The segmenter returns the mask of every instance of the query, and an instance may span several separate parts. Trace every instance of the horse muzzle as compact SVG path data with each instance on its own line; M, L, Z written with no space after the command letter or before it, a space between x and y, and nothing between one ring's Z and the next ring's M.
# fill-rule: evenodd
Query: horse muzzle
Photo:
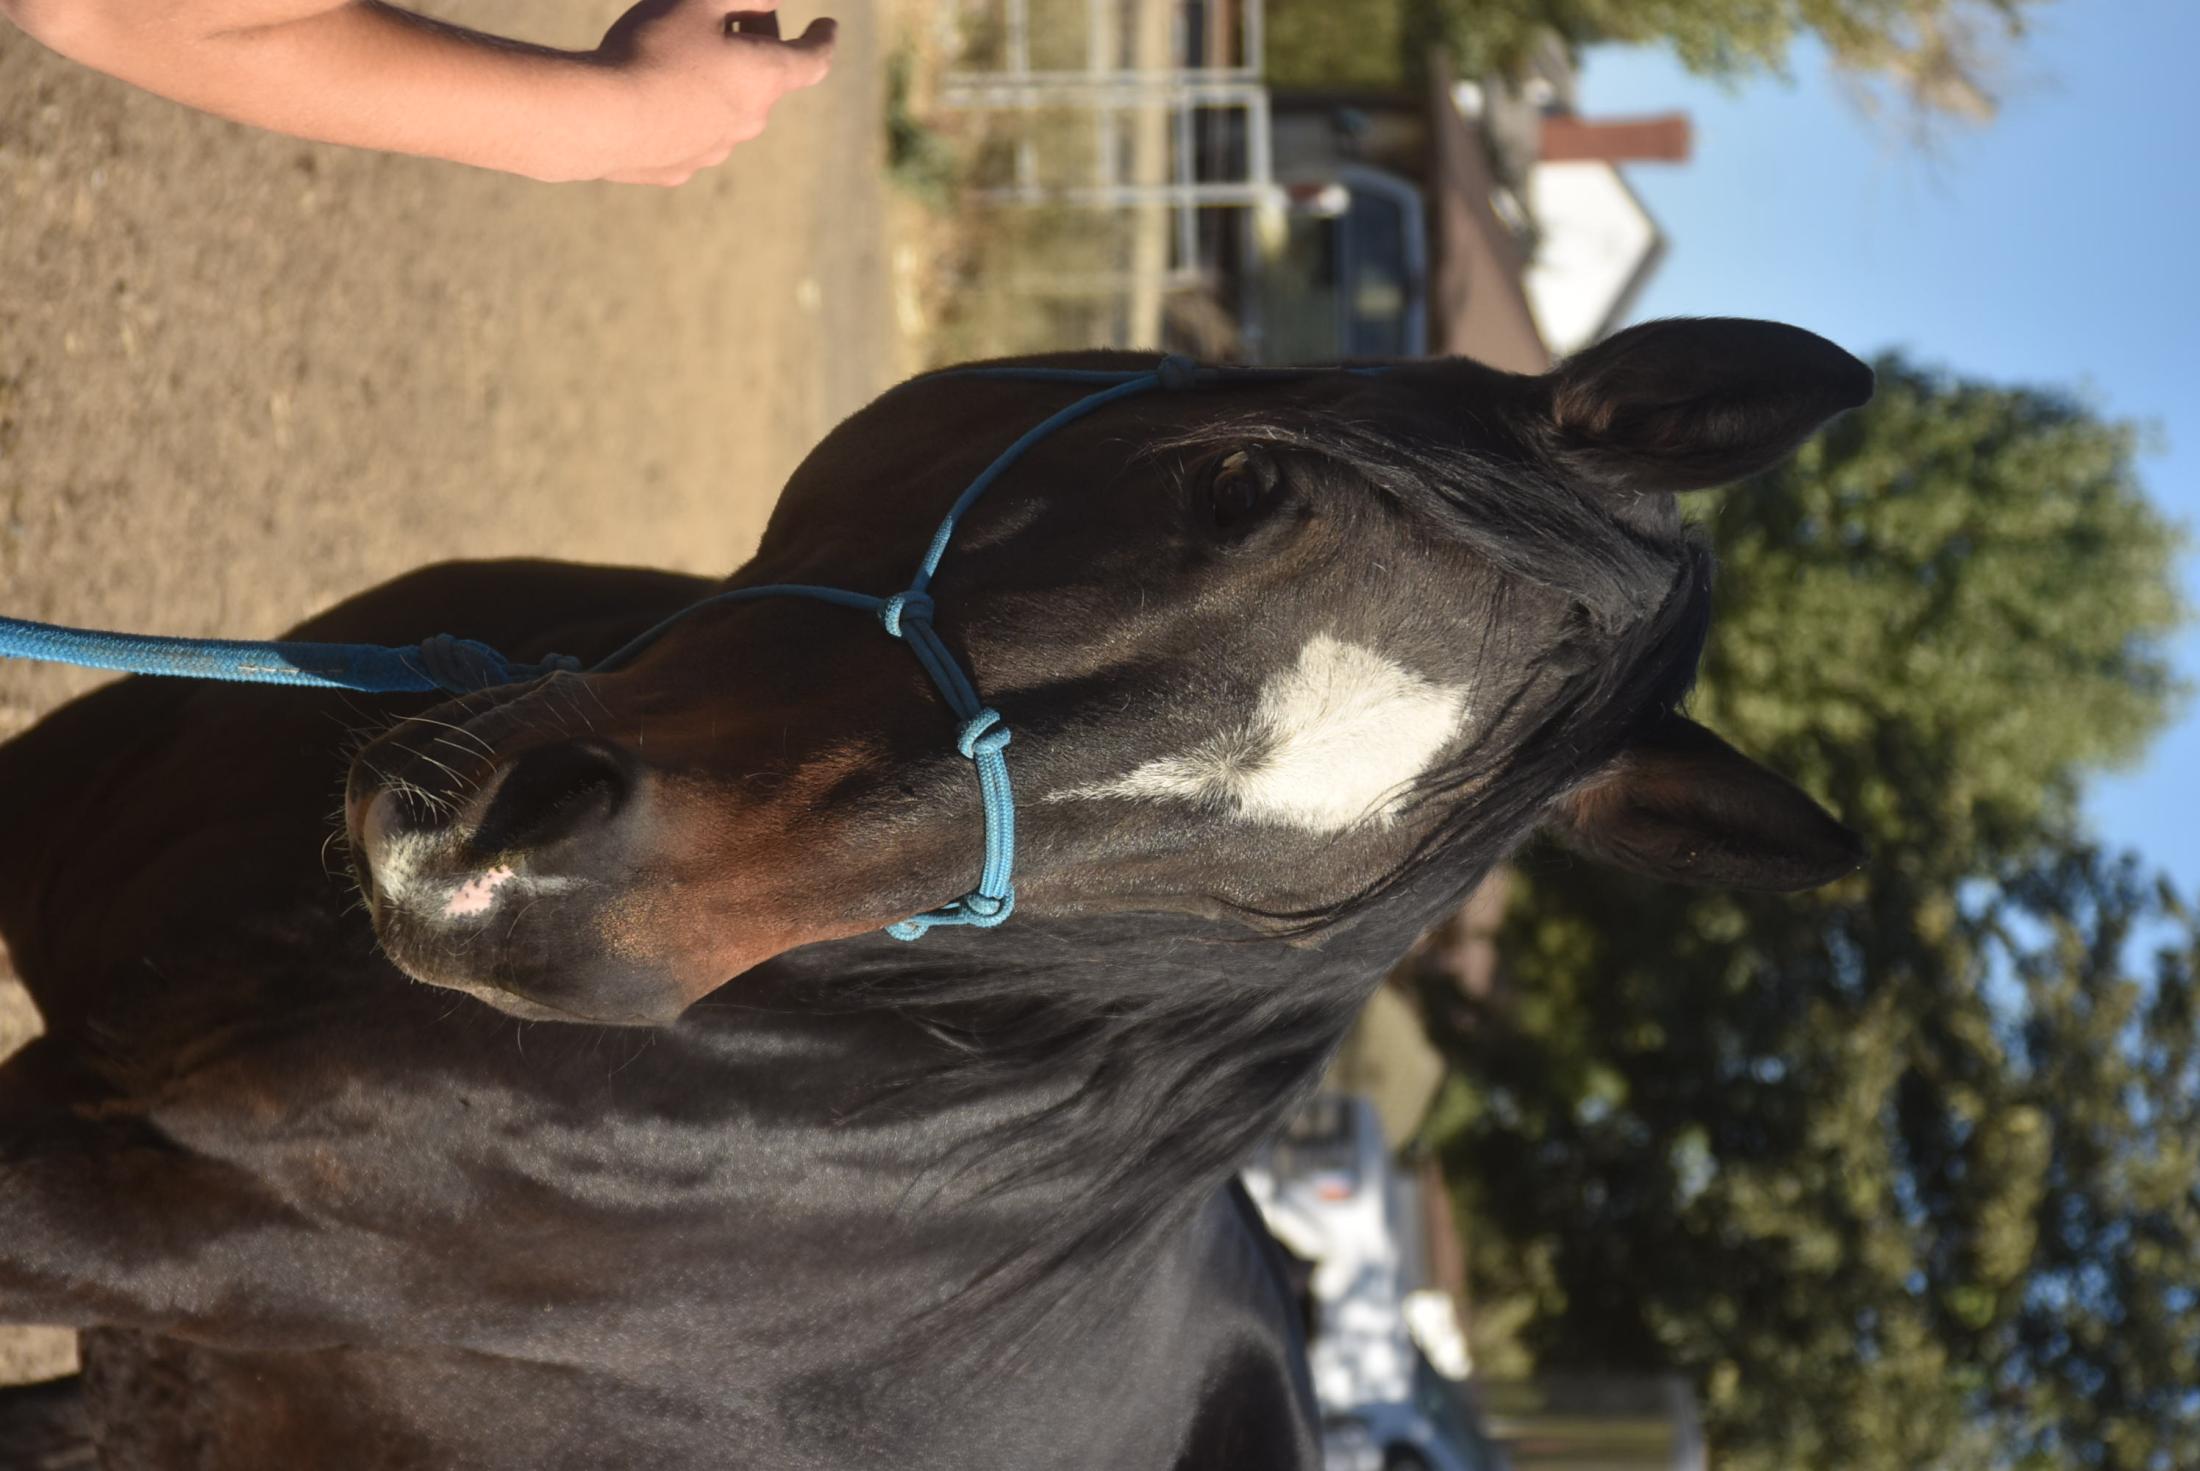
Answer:
M414 979L466 991L516 1014L623 1023L666 1022L686 1003L651 964L617 956L605 942L605 912L620 899L652 844L654 780L636 758L609 742L532 731L529 745L493 710L463 726L419 721L400 727L355 758L346 789L346 822L357 876L384 952Z

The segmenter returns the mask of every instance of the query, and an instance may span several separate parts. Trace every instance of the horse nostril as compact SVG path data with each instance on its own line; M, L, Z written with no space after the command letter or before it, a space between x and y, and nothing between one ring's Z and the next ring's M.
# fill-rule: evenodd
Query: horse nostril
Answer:
M473 846L487 852L547 846L582 829L609 821L624 805L634 786L628 763L618 752L586 741L530 750L515 762L492 796L473 836Z
M364 848L371 854L387 852L395 840L437 826L438 817L431 807L414 792L405 788L386 788L375 794L367 805L359 826L359 835Z
M385 788L349 805L356 834L360 878L370 898L401 902L416 883L417 848L403 840L436 827L439 818L417 793L403 788Z

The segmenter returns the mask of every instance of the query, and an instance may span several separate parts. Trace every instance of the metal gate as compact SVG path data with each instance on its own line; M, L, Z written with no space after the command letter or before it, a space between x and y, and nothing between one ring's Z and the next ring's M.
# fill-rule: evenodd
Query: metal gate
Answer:
M1203 211L1283 208L1285 197L1274 181L1268 91L1262 80L1263 0L951 0L944 17L957 57L941 79L940 102L951 109L1023 116L1013 135L1011 176L978 191L981 198L1006 205L1049 205L1126 214L1134 221L1127 257L1114 270L1088 272L1053 286L1078 292L1123 291L1130 297L1131 337L1151 340L1159 324L1161 294L1211 281L1217 232L1202 229ZM1042 114L1061 121L1052 134L1033 123Z

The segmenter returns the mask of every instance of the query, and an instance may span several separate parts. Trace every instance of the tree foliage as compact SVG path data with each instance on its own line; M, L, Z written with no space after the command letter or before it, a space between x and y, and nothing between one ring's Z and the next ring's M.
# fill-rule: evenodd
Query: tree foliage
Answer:
M2026 12L2042 0L1367 0L1344 7L1325 0L1272 0L1270 20L1270 72L1282 86L1361 85L1418 80L1430 46L1445 45L1465 76L1520 72L1540 46L1554 41L1572 51L1606 42L1669 45L1689 69L1717 77L1783 70L1793 47L1806 36L1818 40L1843 73L1890 90L1920 109L1982 120L1994 111L1999 45L2021 33Z
M1532 853L1501 941L1509 980L1482 1003L1422 978L1432 1028L1457 1070L1430 1131L1461 1197L1482 1321L1520 1321L1519 1343L1543 1368L1687 1369L1699 1377L1722 1467L2099 1467L2138 1471L2200 1462L2200 1038L2194 1015L2200 927L2130 859L2109 859L2084 844L2075 803L2085 773L2134 754L2173 703L2162 641L2180 617L2170 573L2175 541L2135 482L2133 433L2057 395L1957 382L1886 361L1879 397L1782 468L1719 496L1707 519L1723 560L1718 616L1695 714L1813 791L1866 834L1876 852L1864 874L1794 899L1676 890Z

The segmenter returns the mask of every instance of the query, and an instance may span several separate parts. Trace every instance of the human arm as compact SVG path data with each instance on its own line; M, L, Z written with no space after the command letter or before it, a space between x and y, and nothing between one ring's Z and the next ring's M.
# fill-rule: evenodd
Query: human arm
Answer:
M821 81L831 62L834 24L821 20L792 42L778 38L774 0L744 0L730 13L722 0L643 0L620 18L593 52L559 51L468 31L372 0L0 0L0 9L29 34L62 55L168 98L238 121L310 139L453 160L545 180L597 179L676 185L761 131L771 107L787 92Z

